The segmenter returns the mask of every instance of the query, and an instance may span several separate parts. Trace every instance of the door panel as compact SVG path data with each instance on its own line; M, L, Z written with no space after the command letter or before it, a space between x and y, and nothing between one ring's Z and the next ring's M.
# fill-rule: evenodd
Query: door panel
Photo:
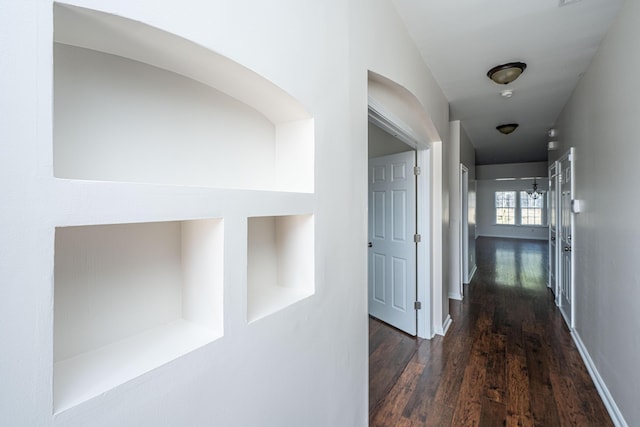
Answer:
M369 280L373 282L373 299L378 302L384 304L386 303L385 294L386 296L385 269L385 256L378 254L373 254L372 260L373 264L373 276Z
M392 208L393 240L396 242L405 242L407 238L407 230L408 226L406 222L407 220L407 194L406 190L392 190Z
M412 335L416 335L416 312L414 308L416 297L416 245L414 241L416 218L416 182L413 170L415 163L415 151L401 153L369 160L369 240L370 244L369 255L369 314Z
M407 260L394 257L392 259L393 271L392 275L393 279L392 290L393 288L393 307L400 310L407 311L406 290L410 285L407 281Z

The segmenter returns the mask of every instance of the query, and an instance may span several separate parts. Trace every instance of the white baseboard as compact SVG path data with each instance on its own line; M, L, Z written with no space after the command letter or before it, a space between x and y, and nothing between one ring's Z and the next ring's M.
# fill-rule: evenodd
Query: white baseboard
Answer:
M448 295L449 299L453 299L456 300L461 301L463 300L463 296L461 294L457 293L449 293Z
M605 383L601 377L596 367L578 333L574 328L571 333L571 334L575 343L600 396L616 427L629 427L610 393Z
M535 240L546 241L548 240L548 236L543 237L527 236L500 235L485 233L479 233L477 237L482 237L501 238L508 239L529 240Z
M442 330L438 331L439 330L436 330L436 334L444 336L447 332L452 323L452 319L449 314L447 316L444 322L443 323Z
M474 276L477 271L477 266L478 265L474 264L468 278L468 282L469 284L472 280Z

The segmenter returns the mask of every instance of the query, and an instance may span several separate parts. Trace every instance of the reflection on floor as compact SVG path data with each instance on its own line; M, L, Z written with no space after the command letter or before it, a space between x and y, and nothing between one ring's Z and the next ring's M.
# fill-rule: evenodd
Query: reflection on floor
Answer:
M464 301L451 301L450 312L454 321L446 337L438 336L430 340L414 339L375 319L370 319L370 426L500 426L507 425L534 426L611 426L611 421L554 302L552 292L546 287L547 273L547 243L543 241L479 238L477 242L477 272L470 285L465 286Z

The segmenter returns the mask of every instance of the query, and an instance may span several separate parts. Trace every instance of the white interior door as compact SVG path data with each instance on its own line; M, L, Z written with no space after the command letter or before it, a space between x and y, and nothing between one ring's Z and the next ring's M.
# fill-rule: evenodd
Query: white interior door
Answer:
M416 225L416 181L414 173L415 159L415 150L376 158L369 159L369 217L368 296L369 314L411 335L416 335L416 313L414 305L416 298L416 244L414 240Z
M559 267L560 273L560 288L559 305L562 313L569 327L573 327L573 308L574 298L572 262L573 217L571 210L571 203L573 195L573 179L572 150L559 160L559 170L560 174L559 183L560 235L559 245L560 259Z
M549 232L549 278L548 285L552 290L556 299L558 304L559 286L558 279L558 247L557 243L558 239L558 194L557 189L558 183L557 162L554 162L549 169L549 181L548 204Z

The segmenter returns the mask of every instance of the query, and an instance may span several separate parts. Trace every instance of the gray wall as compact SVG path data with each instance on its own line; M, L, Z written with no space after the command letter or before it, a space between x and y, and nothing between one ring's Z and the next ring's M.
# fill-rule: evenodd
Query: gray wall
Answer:
M465 130L463 125L461 125L460 134L460 163L464 164L469 170L469 180L476 180L475 149L469 137Z
M445 175L449 178L449 189L450 193L449 206L450 229L449 240L449 282L449 297L455 299L462 299L461 284L463 280L460 273L460 231L461 227L460 184L460 163L464 164L469 173L469 189L476 188L473 184L476 175L475 156L475 150L460 120L450 122L450 142L445 148L447 158L446 163L448 170ZM471 229L469 240L469 261L471 270L475 262L475 227L467 223L465 226Z
M460 139L460 162L467 167L468 171L468 221L467 225L468 229L468 271L469 277L476 267L476 212L477 189L476 182L475 150L463 126L461 126Z
M640 300L640 277L637 266L640 255L640 227L638 219L640 200L631 193L637 189L636 167L640 154L637 124L640 113L640 81L636 76L640 74L640 52L636 46L640 36L640 1L626 1L616 23L602 43L596 56L565 107L557 123L560 137L561 149L550 153L551 161L563 154L571 146L575 147L575 198L584 200L584 211L575 216L575 233L574 238L576 331L589 354L594 366L628 425L640 425L640 406L638 402L640 375L637 361L640 354L640 312L637 305Z
M530 162L528 163L517 163L488 165L478 165L476 169L477 179L480 180L487 180L505 178L545 177L548 177L548 166L546 162Z

